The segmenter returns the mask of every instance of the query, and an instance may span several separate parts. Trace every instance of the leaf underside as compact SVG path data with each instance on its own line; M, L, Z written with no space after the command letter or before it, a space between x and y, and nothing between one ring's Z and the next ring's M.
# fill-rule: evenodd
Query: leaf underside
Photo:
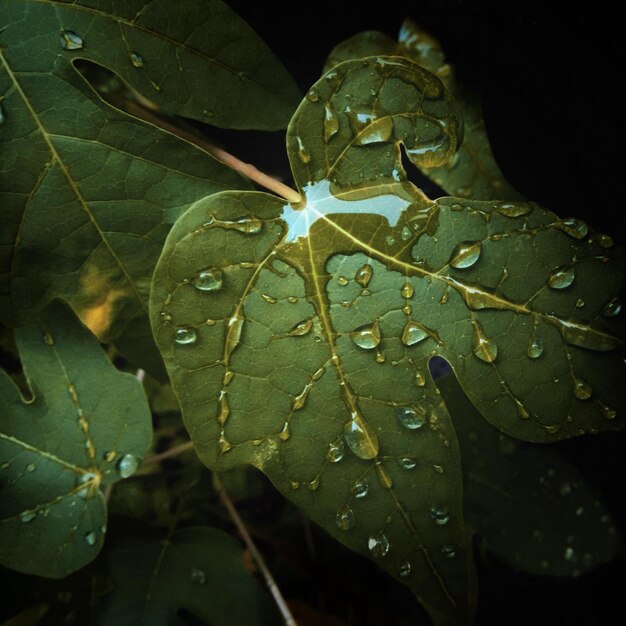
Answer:
M131 474L149 446L151 438L151 419L148 405L140 385L134 377L116 371L90 332L60 303L52 303L36 319L16 331L16 339L33 398L26 403L9 377L2 371L0 381L0 481L2 496L0 508L0 563L22 572L58 578L79 569L96 557L102 546L106 527L106 508L101 488ZM84 368L85 358L89 363L89 369Z

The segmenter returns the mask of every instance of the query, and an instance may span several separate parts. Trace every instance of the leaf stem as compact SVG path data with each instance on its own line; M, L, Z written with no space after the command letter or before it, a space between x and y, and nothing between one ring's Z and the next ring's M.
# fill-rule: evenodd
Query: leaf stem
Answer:
M250 552L255 560L264 579L278 607L287 626L298 626L276 582L243 522L223 484L220 479L218 474L214 471L214 483L220 495L220 498L236 526Z
M156 464L166 459L178 456L190 450L193 450L193 441L187 441L183 443L172 447L160 453L147 457L143 460L142 465Z
M252 164L244 162L228 152L214 145L207 140L193 133L180 128L170 122L154 111L131 101L127 101L124 106L129 113L153 124L189 142L194 144L225 164L261 186L275 193L291 203L301 202L301 196L297 191L263 172Z

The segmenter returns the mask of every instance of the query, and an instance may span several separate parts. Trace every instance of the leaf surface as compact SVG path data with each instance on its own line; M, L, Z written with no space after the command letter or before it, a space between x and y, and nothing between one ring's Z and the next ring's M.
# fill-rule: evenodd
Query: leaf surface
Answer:
M410 19L403 21L397 42L385 34L375 31L367 31L356 35L336 46L330 54L325 65L326 71L342 61L379 54L404 56L438 76L458 101L464 117L464 136L460 149L441 166L430 168L420 168L426 176L451 195L481 200L505 199L510 200L521 200L521 196L505 179L493 155L486 130L479 96L466 88L456 79L452 66L447 63L439 42Z
M224 532L209 527L192 527L176 531L171 537L160 541L146 534L115 543L108 555L114 586L112 592L104 598L103 605L99 611L98 624L102 626L125 624L159 626L176 626L188 623L177 614L184 609L196 619L214 626L229 626L233 624L268 626L281 624L282 620L270 599L245 569L243 563L243 552L235 540Z
M106 508L101 488L133 473L149 445L151 437L151 417L144 393L134 377L118 372L111 364L93 337L65 307L53 302L39 317L15 332L22 361L33 395L26 403L8 376L3 371L0 380L0 482L2 489L0 512L0 563L18 571L52 577L62 577L82 567L95 558L102 546L106 525Z
M39 309L56 296L66 299L103 341L121 334L128 320L146 314L149 280L171 222L194 200L227 188L249 188L249 184L240 176L203 151L178 138L109 107L92 90L72 65L77 58L93 58L117 71L129 64L127 55L122 61L114 46L127 46L120 20L96 7L106 3L73 3L6 0L0 7L0 22L6 25L0 34L0 88L2 112L0 165L3 228L0 246L2 321L14 324L23 315ZM127 11L138 3L116 3ZM161 48L174 45L161 40Z
M615 298L623 279L623 257L608 238L595 235L583 222L561 219L531 203L480 202L448 197L432 202L407 181L401 162L401 144L415 165L440 165L459 145L460 119L456 106L437 77L402 57L372 57L338 64L314 85L290 122L287 141L294 176L304 199L297 206L258 192L224 192L199 201L178 220L167 241L152 283L151 316L154 332L198 454L209 467L220 470L248 463L262 469L288 498L349 548L368 555L413 590L438 624L467 624L473 611L474 578L470 547L463 519L460 452L450 417L427 368L430 357L440 354L451 363L469 396L490 422L517 437L538 441L557 440L583 431L623 427L624 398L618 383L624 372L614 315L600 315Z
M589 571L617 557L623 546L613 518L594 487L563 453L551 446L540 446L515 440L488 425L462 391L454 376L447 376L436 381L451 414L461 449L464 481L466 518L469 525L480 534L488 549L509 565L536 575L575 576Z

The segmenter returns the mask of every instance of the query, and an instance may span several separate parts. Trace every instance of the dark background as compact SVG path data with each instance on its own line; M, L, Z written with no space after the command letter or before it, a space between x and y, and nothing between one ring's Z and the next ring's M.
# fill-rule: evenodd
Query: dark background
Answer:
M625 245L624 226L624 97L622 91L626 85L626 38L615 8L603 3L564 3L512 0L469 1L465 0L329 2L300 2L281 0L253 3L242 0L229 0L229 4L263 37L297 81L304 94L319 77L326 56L335 44L363 30L380 30L395 38L404 17L410 16L439 39L460 80L482 93L486 124L497 161L509 181L528 198L539 202L563 217L576 216L585 219L593 228L611 235L618 244ZM476 626L531 624L538 626L593 626L615 623L624 612L622 596L626 581L625 558L576 580L535 578L499 565L493 558L478 559L480 590ZM611 434L565 442L559 445L603 492L624 533L626 489L625 437ZM239 147L243 157L291 182L284 146L284 133L254 133L244 132ZM371 584L363 572L355 583L363 585L361 599L383 624L409 623L400 618L411 600L379 580ZM342 575L333 571L333 556L321 560L317 585L335 585ZM358 603L358 594L349 601Z

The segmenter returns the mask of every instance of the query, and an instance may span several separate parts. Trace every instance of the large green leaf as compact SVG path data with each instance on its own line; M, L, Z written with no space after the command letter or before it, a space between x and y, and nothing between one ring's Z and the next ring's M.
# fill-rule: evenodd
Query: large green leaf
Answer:
M262 469L285 495L348 547L375 558L385 569L412 588L438 624L469 622L472 611L474 584L470 547L463 520L460 455L453 425L428 369L428 360L437 353L450 361L469 396L493 424L517 437L539 441L558 440L584 431L623 427L624 395L619 385L625 366L617 350L624 344L612 331L623 267L622 255L608 238L595 235L579 220L563 220L531 203L475 202L452 198L430 201L407 180L401 162L401 142L414 164L436 166L447 160L459 144L460 119L455 105L436 76L400 57L372 57L338 64L315 84L290 122L287 141L294 177L305 199L293 207L272 196L255 192L223 192L198 202L183 215L170 233L153 279L150 310L154 332L199 455L208 466L220 470L247 463Z
M243 566L243 553L236 541L222 531L206 527L192 527L177 531L160 541L149 532L121 540L114 544L108 556L113 580L113 590L104 598L102 607L99 611L98 624L102 626L176 626L189 623L178 614L183 609L196 619L213 626L229 626L236 624L251 626L280 625L282 621L273 603Z
M136 3L115 3L122 14L102 9L87 9L87 3L41 2L33 0L8 0L0 5L0 88L2 112L0 166L3 229L0 244L0 298L3 321L15 322L24 312L39 309L57 295L67 299L102 340L120 334L127 320L146 312L150 276L171 222L192 202L208 194L230 188L249 188L249 184L239 175L203 151L163 131L110 108L92 90L72 64L78 58L97 60L122 73L128 72L128 55L120 56L135 36L126 12ZM176 55L175 34L168 38L154 36L149 49L164 59ZM149 71L154 80L164 80L172 74L165 64L154 63ZM162 91L162 97L174 101L183 91L173 88ZM152 11L165 3L155 2L145 6ZM205 84L196 77L191 83ZM193 100L202 99L203 90Z
M133 473L149 445L151 437L151 417L143 390L135 378L115 370L94 338L64 306L53 302L39 317L15 332L22 362L34 397L26 402L4 371L0 378L0 482L2 493L0 508L0 563L23 572L53 577L62 577L82 567L94 558L102 546L106 525L106 508L101 488Z
M375 55L398 55L408 58L437 75L460 103L465 125L463 142L459 150L442 166L422 169L423 173L448 193L455 196L486 200L500 199L515 200L522 199L519 193L511 187L502 174L492 153L483 118L480 98L457 81L452 67L447 63L439 42L410 19L406 19L401 26L398 42L387 35L376 31L367 31L354 36L334 48L326 62L325 69L330 70L335 65L346 60Z
M623 548L614 520L596 489L566 456L553 446L540 446L515 440L487 424L462 391L454 376L448 375L436 381L452 417L462 453L466 518L469 525L480 534L488 549L511 566L537 575L576 576L614 559Z

